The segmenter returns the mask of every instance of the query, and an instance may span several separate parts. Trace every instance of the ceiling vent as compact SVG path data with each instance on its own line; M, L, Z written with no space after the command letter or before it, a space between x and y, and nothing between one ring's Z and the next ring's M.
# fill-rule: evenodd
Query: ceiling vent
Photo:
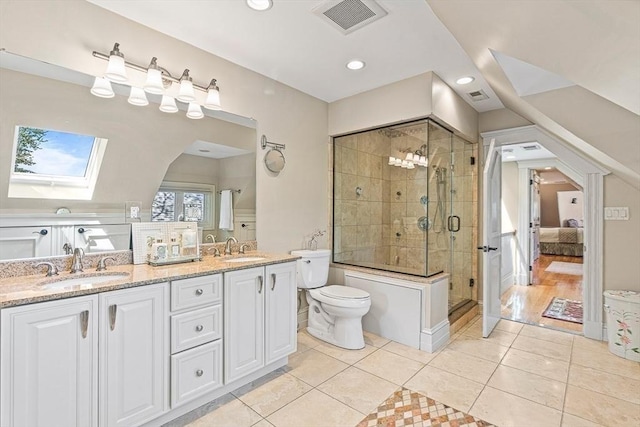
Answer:
M341 1L328 1L321 4L313 9L313 13L345 35L357 30L387 15L387 12L373 0L345 0Z
M524 145L523 144L522 149L527 151L538 150L542 148L539 145L535 144L531 145Z
M468 94L472 101L479 101L484 100L489 98L487 94L481 89L476 91L470 92Z

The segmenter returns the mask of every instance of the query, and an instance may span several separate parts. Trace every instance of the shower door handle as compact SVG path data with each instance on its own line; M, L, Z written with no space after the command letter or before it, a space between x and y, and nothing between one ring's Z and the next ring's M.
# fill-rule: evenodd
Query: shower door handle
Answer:
M460 223L461 225L460 217L456 215L453 215L448 217L448 231L453 232L458 232L460 229Z

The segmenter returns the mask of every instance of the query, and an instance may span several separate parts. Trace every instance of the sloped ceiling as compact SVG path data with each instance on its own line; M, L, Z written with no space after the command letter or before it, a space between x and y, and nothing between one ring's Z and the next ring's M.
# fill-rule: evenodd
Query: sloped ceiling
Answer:
M472 1L458 0L427 0L433 11L465 50L506 107L547 130L608 168L634 187L640 188L640 69L640 2L608 0L567 1L503 0ZM523 97L520 97L491 51L495 51L556 74L577 85Z

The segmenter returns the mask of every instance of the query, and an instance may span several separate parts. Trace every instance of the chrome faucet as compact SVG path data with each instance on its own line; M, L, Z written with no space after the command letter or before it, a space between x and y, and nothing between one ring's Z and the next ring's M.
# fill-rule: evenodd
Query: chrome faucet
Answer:
M212 234L207 234L205 238L205 242L208 242L209 240L213 243L216 243L216 239L214 235Z
M37 268L43 265L46 265L47 267L46 277L50 277L53 276L58 275L58 269L55 264L54 264L50 262L41 262L35 265L32 267Z
M238 242L238 241L235 237L231 236L226 241L224 254L227 255L231 255L232 253L231 248L231 244L230 244L232 241L237 244Z
M71 268L70 273L76 273L83 272L83 267L82 260L84 255L84 251L80 248L76 248L73 253L72 264Z

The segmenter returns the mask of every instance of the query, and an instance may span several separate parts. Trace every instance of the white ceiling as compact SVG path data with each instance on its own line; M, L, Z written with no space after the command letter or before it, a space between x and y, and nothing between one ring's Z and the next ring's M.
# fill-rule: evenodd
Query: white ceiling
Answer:
M157 1L87 0L93 3L156 30L169 35L325 101L330 102L432 70L479 112L502 108L501 102L457 41L434 14L425 0L377 1L389 14L345 36L314 14L313 9L325 2L314 0L274 0L273 8L264 12L253 11L241 0L192 1L170 0ZM364 60L367 65L363 70L350 71L344 65L353 58ZM468 93L482 89L490 99L475 102L470 100ZM457 85L454 80L463 76L473 76L476 81L464 86ZM126 57L126 46L121 47Z

